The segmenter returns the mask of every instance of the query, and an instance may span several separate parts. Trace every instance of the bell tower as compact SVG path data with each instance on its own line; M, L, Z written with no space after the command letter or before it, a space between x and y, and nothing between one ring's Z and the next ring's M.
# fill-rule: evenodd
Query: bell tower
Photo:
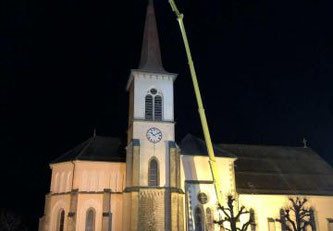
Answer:
M173 85L177 75L164 70L162 63L157 26L156 21L153 1L149 0L147 8L143 38L140 62L139 68L131 70L127 86L129 93L129 106L128 139L126 163L126 179L124 219L124 231L130 230L134 231L139 230L145 231L172 230L174 231L183 230L184 225L183 212L183 194L180 188L180 159L179 152L176 146L175 141L174 104Z

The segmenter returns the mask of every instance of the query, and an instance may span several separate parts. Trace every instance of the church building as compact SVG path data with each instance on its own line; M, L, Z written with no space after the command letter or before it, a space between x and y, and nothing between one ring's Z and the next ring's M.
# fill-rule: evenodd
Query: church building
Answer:
M46 196L44 213L39 222L39 231L213 231L224 230L214 223L221 215L217 209L217 201L205 143L203 140L190 134L184 136L178 144L175 140L174 101L174 84L178 74L168 72L163 68L159 43L158 33L153 3L149 0L146 14L140 63L138 69L131 69L126 88L129 94L128 136L125 150L121 150L121 143L119 138L99 136L95 135L54 160L50 165L52 173L50 191ZM305 230L320 231L333 231L333 168L320 157L317 153L307 146L298 147L228 144L215 144L214 146L222 188L222 194L225 199L231 194L236 200L236 207L245 206L251 213L252 220L247 230L268 231L288 230L277 221L283 211L290 203L289 198L306 198L311 212L311 225ZM241 217L238 222L243 222Z

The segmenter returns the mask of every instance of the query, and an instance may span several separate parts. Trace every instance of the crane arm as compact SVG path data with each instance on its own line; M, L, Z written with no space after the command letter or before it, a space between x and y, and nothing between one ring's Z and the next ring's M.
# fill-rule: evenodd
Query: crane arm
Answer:
M214 184L215 191L218 203L222 205L223 200L222 195L221 180L217 170L216 160L213 145L211 139L208 125L202 100L199 86L195 69L193 62L191 53L187 36L185 28L183 21L184 15L180 13L174 1L175 0L168 0L173 12L177 15L176 16L178 21L182 36L185 48L192 80L193 85L198 106L198 110L204 135L206 145L209 158L209 162L213 180Z

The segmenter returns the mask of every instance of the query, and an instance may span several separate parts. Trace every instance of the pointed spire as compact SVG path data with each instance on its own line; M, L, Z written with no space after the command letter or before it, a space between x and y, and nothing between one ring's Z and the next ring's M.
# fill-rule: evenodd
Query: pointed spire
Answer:
M159 42L158 32L155 14L153 0L148 0L149 2L147 8L145 23L143 39L142 46L140 63L139 68L146 71L159 72L165 72L162 63L160 47Z

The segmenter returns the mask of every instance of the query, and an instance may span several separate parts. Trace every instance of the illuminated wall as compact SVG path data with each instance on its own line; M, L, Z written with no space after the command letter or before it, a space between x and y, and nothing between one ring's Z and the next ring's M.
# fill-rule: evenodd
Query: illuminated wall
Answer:
M220 230L217 225L212 225L210 216L207 216L207 209L212 211L213 220L218 218L218 214L216 210L217 204L216 196L209 164L208 161L208 156L195 155L197 156L189 155L182 155L181 158L182 165L181 166L181 177L182 189L184 190L186 198L185 203L185 213L187 217L186 226L189 231L198 229L196 219L196 214L200 208L202 215L202 222L205 231ZM235 195L235 177L233 165L235 158L217 158L218 170L222 180L222 193L223 197L227 197L227 195L231 194ZM204 193L207 197L207 201L200 201L199 194Z
M288 197L306 197L308 201L307 205L312 208L313 206L317 231L329 231L329 219L333 218L333 196L280 195L239 194L235 193L235 176L233 166L234 158L217 158L219 169L219 173L221 174L223 195L225 199L230 194L234 195L238 200L235 204L238 208L243 204L246 208L254 210L256 227L256 231L281 231L281 224L277 222L271 222L269 230L269 220L271 221L279 218L280 208L286 208L289 204ZM198 207L202 210L204 226L206 231L210 231L207 225L208 221L206 212L207 208L211 208L215 209L214 214L214 219L218 221L219 215L216 209L216 198L210 169L207 156L192 156L182 155L182 187L186 193L185 212L187 217L186 226L189 231L196 230L196 218L195 214ZM198 197L203 191L208 197L208 202L201 203ZM240 222L244 222L249 217L246 215L240 218ZM219 226L215 225L213 230L220 230ZM252 230L249 226L248 230Z
M306 197L308 200L305 207L312 207L314 210L315 220L317 231L330 231L328 228L328 219L333 217L333 196L317 196L295 195L257 195L239 194L239 204L253 209L255 213L255 218L257 226L256 230L265 231L272 231L268 229L268 219L271 218L275 219L279 217L279 213L280 209L286 208L290 204L288 200L289 196L293 198L297 197L297 196L301 198ZM274 226L276 231L281 231L281 225L279 222L275 222Z
M64 210L66 215L64 223L64 231L85 231L86 213L88 209L94 208L95 212L96 231L103 231L103 214L109 205L112 216L112 231L126 230L126 224L122 224L124 219L128 222L131 213L125 214L122 208L131 207L128 200L123 199L125 184L125 163L100 162L88 161L75 161L55 164L51 165L52 173L50 192L46 197L45 214L41 219L40 231L56 231L59 220L59 211ZM181 187L185 193L183 212L186 218L184 224L185 230L195 230L195 225L201 225L197 222L196 214L200 208L202 214L202 223L205 231L221 230L217 225L212 225L212 219L217 220L219 216L216 210L216 198L207 156L195 156L181 155ZM233 193L238 199L237 206L243 205L254 210L256 231L281 231L281 224L273 221L279 217L280 209L285 208L289 205L288 199L290 195L279 195L235 194L235 178L233 166L235 158L217 158L222 181L223 197ZM325 196L305 196L308 200L308 206L313 206L317 231L329 231L329 220L333 220L333 197ZM74 230L69 215L74 210L76 221ZM76 205L73 209L73 197L71 192L77 192ZM110 196L109 201L105 200L105 189L110 190ZM240 222L244 222L247 217L241 217Z
M47 231L58 231L59 220L58 215L59 211L64 210L66 214L64 224L64 231L85 231L86 213L91 207L95 212L95 224L96 230L104 230L106 226L104 213L110 212L113 218L118 218L112 220L112 230L122 230L122 218L123 198L122 193L125 186L125 163L100 162L88 161L75 161L69 162L59 163L51 165L52 175L50 193L46 196L44 217L41 218L40 230ZM75 219L69 216L73 213ZM73 226L73 220L76 220Z

